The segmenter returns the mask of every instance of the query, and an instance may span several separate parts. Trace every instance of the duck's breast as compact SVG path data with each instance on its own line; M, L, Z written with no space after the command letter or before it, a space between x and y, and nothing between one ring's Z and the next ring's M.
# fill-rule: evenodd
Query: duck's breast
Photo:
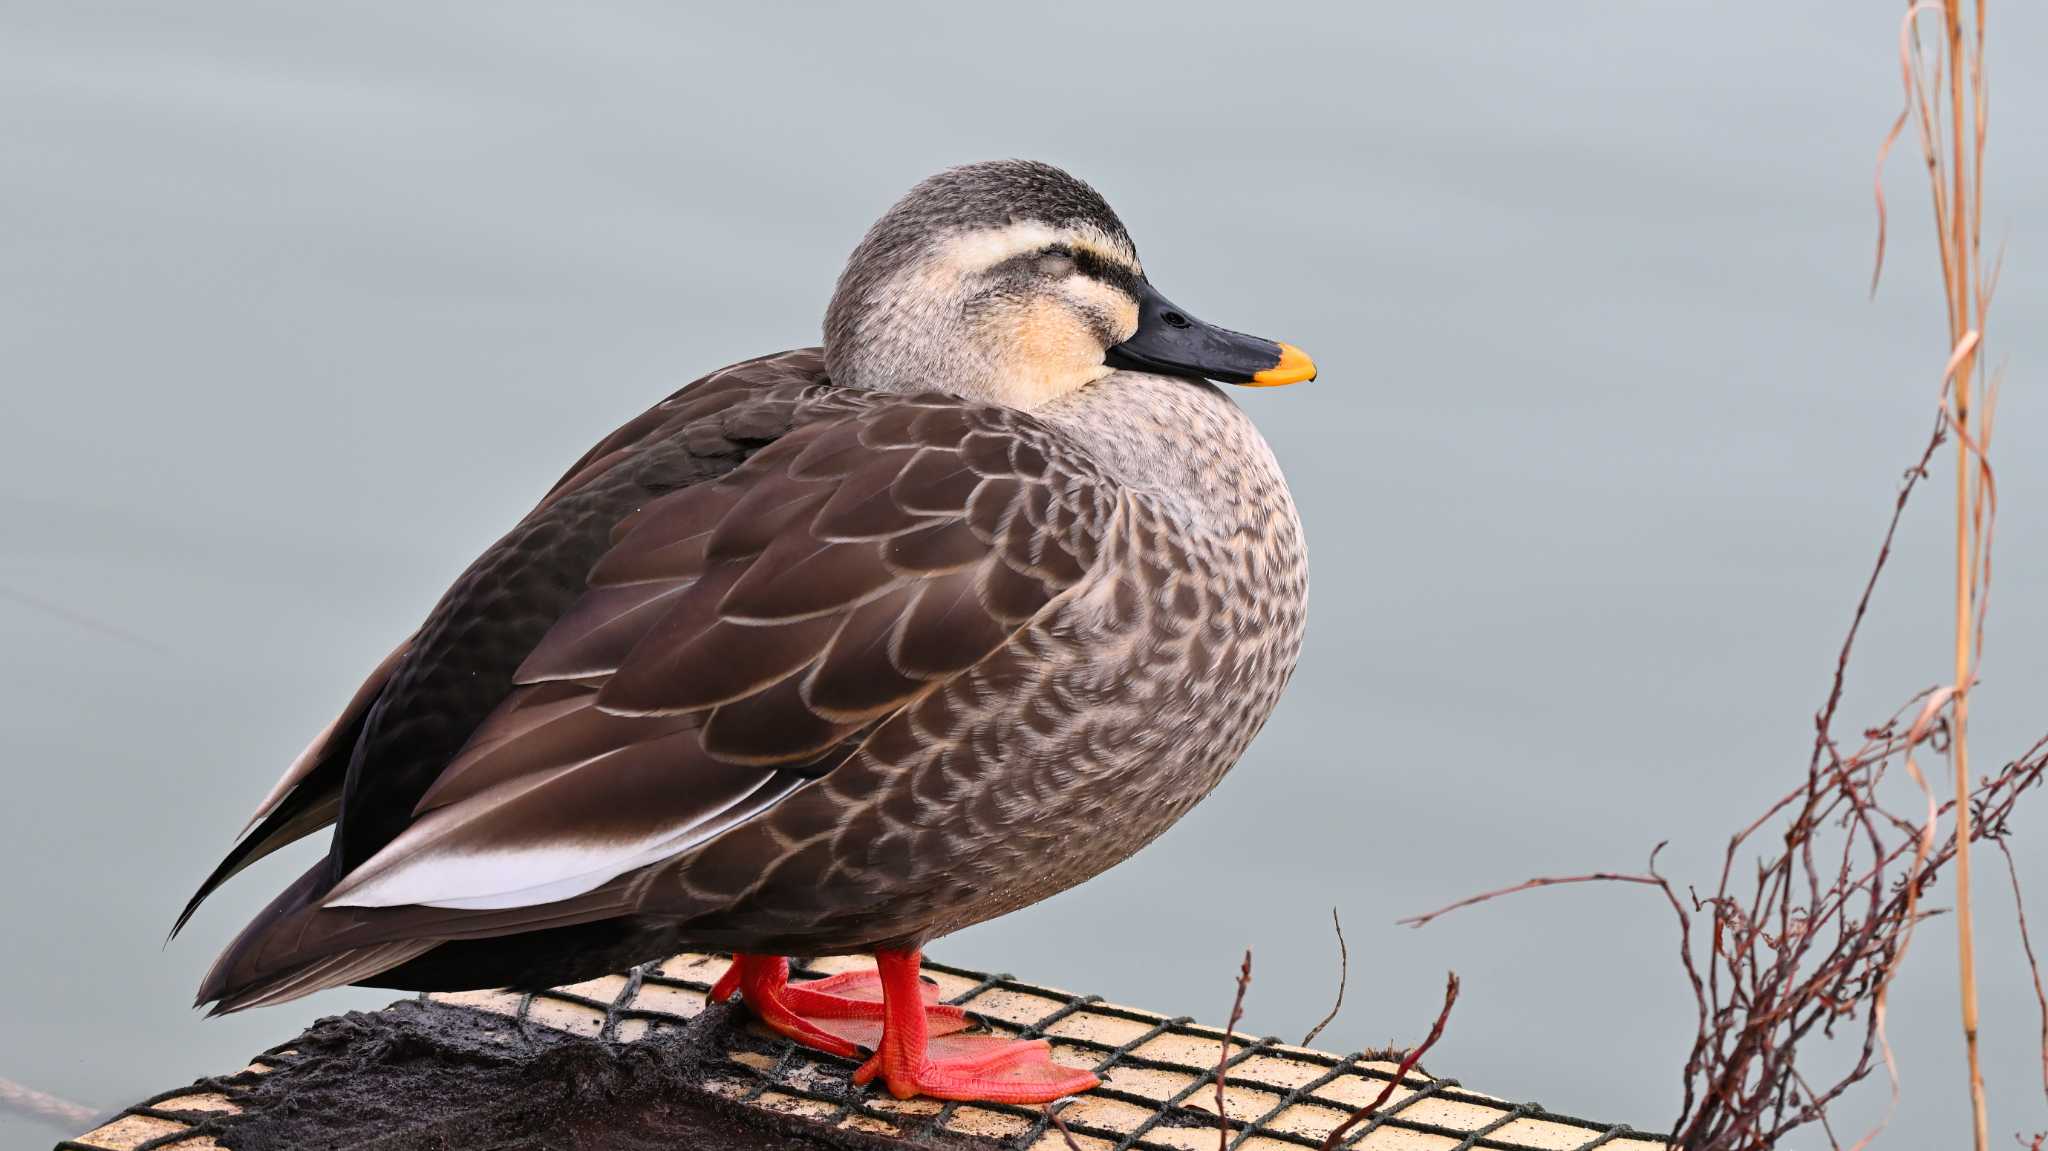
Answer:
M1274 709L1299 654L1306 612L1306 556L1296 509L1271 452L1246 416L1215 389L1181 380L1121 373L1038 416L1121 487L1121 504L1096 568L1049 612L981 665L938 690L878 732L858 758L819 783L805 807L837 811L845 829L826 883L847 885L850 904L863 906L863 931L929 938L1031 904L1104 871L1164 832L1221 781Z

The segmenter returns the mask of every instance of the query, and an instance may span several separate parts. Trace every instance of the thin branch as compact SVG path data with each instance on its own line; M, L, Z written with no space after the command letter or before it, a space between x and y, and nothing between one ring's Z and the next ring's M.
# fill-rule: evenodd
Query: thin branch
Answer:
M1623 882L1657 886L1662 882L1653 876L1621 873L1592 873L1580 875L1559 877L1539 877L1511 886L1493 890L1466 898L1424 914L1402 918L1396 921L1398 925L1420 928L1449 913L1509 895L1545 887L1598 882Z
M1215 1081L1219 1136L1219 1151L1228 1151L1229 1125L1226 1108L1226 1076L1235 1027L1242 1017L1244 1001L1252 975L1252 950L1247 947L1236 982L1236 989L1220 1049Z
M2048 992L2044 992L2042 975L2031 940L2017 868L2004 835L1993 838L2005 860L2014 897L2017 923L2039 1008L2041 1023L2041 1058L2044 1096L2048 1096Z
M1420 1045L1410 1050L1400 1062L1395 1073L1375 1099L1353 1112L1348 1118L1325 1137L1319 1151L1334 1151L1355 1126L1372 1117L1389 1098L1395 1089L1403 1084L1407 1074L1442 1036L1450 1013L1460 992L1460 981L1455 972L1448 973L1443 1005L1428 1035Z
M1059 1132L1070 1151L1083 1151L1072 1132L1068 1128L1054 1104L1071 1100L1064 1099L1049 1102L1045 1105L1045 1112L1049 1121Z
M1340 980L1335 1002L1325 1017L1307 1032L1300 1045L1306 1048L1335 1019L1341 1010L1348 981L1348 948L1337 909L1333 907L1331 912L1333 925L1340 950Z

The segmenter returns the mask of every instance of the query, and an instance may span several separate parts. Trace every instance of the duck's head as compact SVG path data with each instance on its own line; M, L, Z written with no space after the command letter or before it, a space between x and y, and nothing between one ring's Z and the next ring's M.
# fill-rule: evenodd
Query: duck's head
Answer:
M917 184L872 227L849 259L826 314L825 348L830 376L839 385L886 391L943 391L1028 411L1123 368L1266 387L1314 379L1314 365L1300 349L1204 324L1151 288L1125 228L1105 201L1087 184L1048 164L1010 159L948 169Z

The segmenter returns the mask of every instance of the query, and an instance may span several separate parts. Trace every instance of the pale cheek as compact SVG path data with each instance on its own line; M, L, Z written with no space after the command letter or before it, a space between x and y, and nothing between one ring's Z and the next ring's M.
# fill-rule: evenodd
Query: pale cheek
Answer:
M1024 304L991 321L986 331L998 341L1001 377L995 397L1000 402L1029 411L1104 374L1103 347L1100 338L1068 302L1053 297Z
M1064 304L1053 301L1040 301L1029 307L1018 325L1013 361L1022 365L1042 365L1045 369L1055 371L1064 370L1079 360L1099 360L1102 348L1085 320Z

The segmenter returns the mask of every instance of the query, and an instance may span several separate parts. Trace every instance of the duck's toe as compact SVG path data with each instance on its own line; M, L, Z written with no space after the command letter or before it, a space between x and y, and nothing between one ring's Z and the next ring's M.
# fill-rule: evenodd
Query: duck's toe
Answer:
M750 1012L767 1028L801 1045L844 1058L857 1059L880 1043L884 1018L881 977L875 968L850 971L814 980L789 983L787 961L781 957L740 955L710 991L711 1001L724 1002L737 991ZM971 1026L962 1008L937 1002L939 992L935 986L919 981L927 1035L948 1036Z
M875 1049L880 1041L884 1019L880 975L875 969L869 968L786 985L781 1002L814 1029L869 1050ZM928 983L921 983L925 1024L929 1036L946 1036L967 1029L972 1025L961 1008L938 1002L938 988Z
M854 1083L864 1084L879 1078L888 1091L899 1100L921 1095L944 1100L1035 1105L1094 1089L1102 1081L1093 1073L1053 1062L1047 1041L1010 1039L998 1036L953 1034L931 1038L923 1058L911 1066L891 1065L880 1053L870 1058L854 1073Z

